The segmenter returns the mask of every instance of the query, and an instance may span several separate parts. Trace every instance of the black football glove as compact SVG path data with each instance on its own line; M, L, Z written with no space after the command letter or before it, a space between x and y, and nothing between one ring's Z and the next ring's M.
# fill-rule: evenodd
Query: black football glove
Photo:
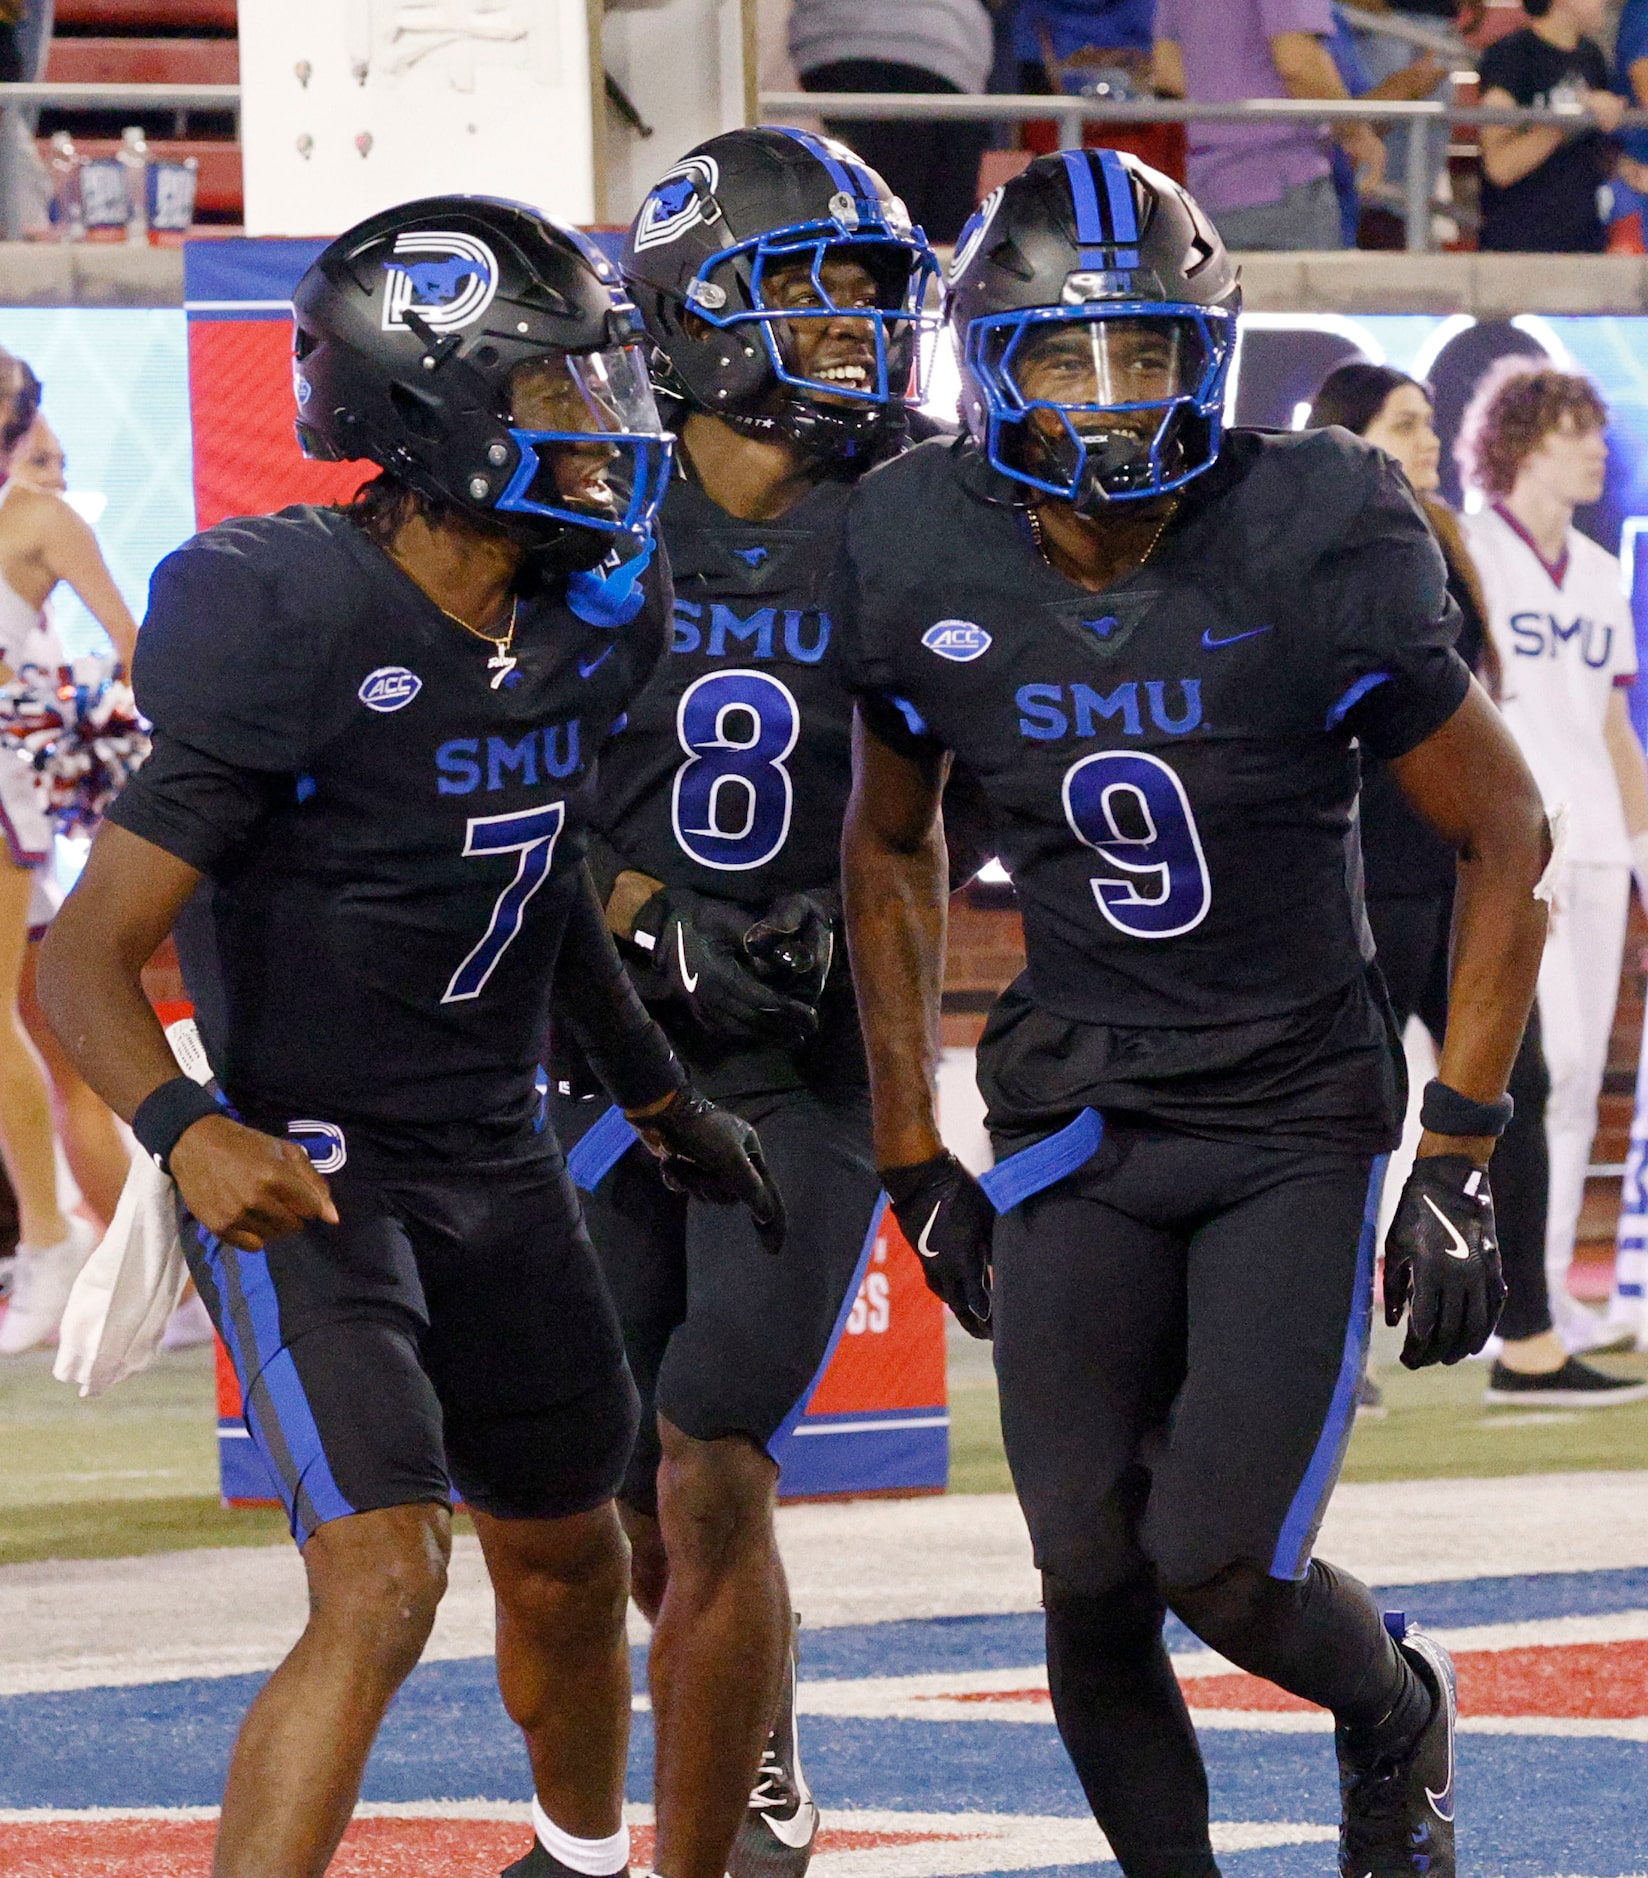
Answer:
M783 897L744 935L743 946L760 978L815 1008L821 997L833 963L836 910L822 896L797 892Z
M1408 1333L1399 1360L1414 1370L1436 1363L1453 1365L1481 1350L1496 1327L1506 1296L1488 1174L1465 1155L1442 1155L1417 1159L1399 1202L1385 1246L1384 1299L1387 1325L1398 1326L1405 1307L1409 1313Z
M776 1254L783 1247L786 1225L782 1200L767 1171L755 1128L740 1117L689 1090L682 1090L661 1113L631 1119L645 1145L659 1158L661 1178L671 1189L714 1204L747 1206L765 1250Z
M881 1177L899 1226L920 1259L927 1287L942 1299L968 1334L980 1339L990 1338L990 1269L995 1210L979 1183L953 1154L947 1152L912 1166L881 1169Z
M774 1042L793 1047L816 1033L818 1018L811 1005L761 976L744 943L751 921L747 908L675 887L654 895L634 919L633 940L648 956L653 970L665 991L683 1001L703 1029L716 1039L739 1042Z

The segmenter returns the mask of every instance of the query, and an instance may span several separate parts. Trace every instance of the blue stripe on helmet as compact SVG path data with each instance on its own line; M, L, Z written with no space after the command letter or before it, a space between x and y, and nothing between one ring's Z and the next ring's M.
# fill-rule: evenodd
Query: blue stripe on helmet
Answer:
M1071 191L1081 263L1085 267L1102 266L1103 258L1098 251L1108 244L1099 197L1095 186L1088 156L1085 151L1064 152L1063 158Z
M1139 238L1139 228L1129 174L1118 153L1108 148L1096 152L1105 184L1114 238L1117 245L1135 244Z
M784 126L776 127L799 144L811 155L824 166L836 188L857 200L861 192L848 171L817 136L807 131Z

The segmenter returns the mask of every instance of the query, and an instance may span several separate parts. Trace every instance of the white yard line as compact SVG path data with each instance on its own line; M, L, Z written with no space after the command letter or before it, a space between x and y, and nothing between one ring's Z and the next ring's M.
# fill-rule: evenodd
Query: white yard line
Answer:
M302 1567L292 1547L205 1549L121 1560L56 1562L0 1568L0 1695L268 1671L301 1631L305 1607ZM1340 1488L1329 1514L1319 1550L1367 1581L1391 1587L1428 1580L1648 1565L1648 1473L1588 1473L1501 1479L1362 1484ZM1021 1515L1010 1495L958 1495L899 1501L873 1500L783 1507L778 1522L796 1606L810 1628L906 1619L1035 1610L1040 1592ZM451 1580L426 1660L489 1656L493 1646L493 1603L475 1541L461 1537L454 1547ZM1547 1635L1550 1626L1494 1626L1507 1633L1538 1629L1527 1641L1627 1640L1648 1630L1593 1628L1621 1620L1574 1618L1572 1636ZM632 1618L632 1637L644 1638L645 1626Z

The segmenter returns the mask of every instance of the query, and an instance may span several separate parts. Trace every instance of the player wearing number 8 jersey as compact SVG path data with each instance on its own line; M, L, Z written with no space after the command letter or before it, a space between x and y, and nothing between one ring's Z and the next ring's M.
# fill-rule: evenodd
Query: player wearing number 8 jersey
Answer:
M586 1216L618 1303L644 1416L620 1503L634 1549L634 1595L656 1625L652 1649L659 1871L669 1878L793 1878L806 1868L819 1819L797 1756L788 1595L773 1528L774 1440L797 1415L855 1289L878 1205L862 1046L839 930L839 833L850 783L852 703L825 594L851 492L862 471L904 445L919 311L936 266L896 197L842 145L810 134L765 128L727 133L694 150L651 191L627 239L623 270L654 344L655 375L679 430L678 469L660 519L677 584L668 648L602 763L592 866L634 980L704 1087L758 1125L792 1228L784 1259L772 1261L739 1222L665 1190L645 1156L593 1160L602 1100L581 1099L575 1063L557 1056L561 1126L591 1158Z
M582 237L510 203L451 197L384 211L326 248L294 295L300 436L315 455L375 460L383 472L344 510L299 508L206 531L158 569L134 672L155 752L100 836L41 969L42 999L81 1068L175 1180L190 1270L238 1369L249 1427L303 1550L312 1612L304 1637L257 1698L234 1753L213 1869L226 1878L324 1872L344 1829L383 1709L423 1648L442 1591L454 1495L471 1509L497 1596L499 1684L533 1760L538 1840L521 1869L599 1878L628 1864L621 1809L629 1696L623 1617L627 1554L612 1503L636 1425L618 1328L535 1084L555 991L598 1070L679 1179L711 1198L745 1198L778 1228L750 1129L702 1103L625 980L581 861L595 756L657 655L670 586L649 531L669 453L617 273ZM179 947L229 1113L177 1075L137 974L198 888Z
M1334 1711L1344 1803L1344 1878L1453 1874L1452 1669L1429 1638L1388 1634L1367 1591L1310 1554L1353 1417L1369 1320L1377 1176L1400 1125L1397 1050L1365 939L1352 834L1359 742L1389 759L1406 795L1461 853L1451 1020L1420 1155L1387 1245L1387 1317L1412 1304L1405 1362L1456 1361L1487 1338L1503 1296L1484 1169L1533 989L1543 931L1544 826L1537 792L1491 707L1456 658L1441 555L1394 464L1343 434L1224 433L1221 416L1240 296L1219 238L1183 189L1130 158L1099 150L1039 159L987 203L959 243L947 312L963 361L964 441L923 445L865 479L849 513L840 614L862 710L843 860L849 936L870 1061L877 1152L901 1225L926 1237L931 1280L976 1334L993 1334L1007 1452L1043 1574L1054 1715L1095 1812L1128 1878L1210 1878L1206 1775L1160 1635L1168 1608L1230 1660ZM1022 907L1029 968L997 1004L979 1054L999 1166L992 1184L1003 1216L940 1147L931 1116L932 1020L942 953L942 838L933 815L950 752L979 776Z

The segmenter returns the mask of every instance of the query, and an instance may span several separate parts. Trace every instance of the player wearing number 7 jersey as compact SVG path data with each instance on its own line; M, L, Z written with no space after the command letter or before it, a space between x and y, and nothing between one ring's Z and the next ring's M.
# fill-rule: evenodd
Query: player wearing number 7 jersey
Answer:
M865 479L849 515L840 608L862 711L843 857L848 931L870 1062L877 1154L906 1232L926 1231L946 1293L994 1343L1007 1453L1043 1575L1054 1714L1098 1820L1128 1878L1208 1878L1215 1872L1200 1751L1161 1639L1168 1609L1230 1660L1335 1713L1343 1802L1343 1878L1453 1877L1452 1668L1428 1637L1389 1635L1366 1589L1311 1554L1352 1421L1369 1321L1378 1179L1402 1117L1397 1047L1364 934L1353 833L1359 742L1388 759L1409 800L1460 854L1450 1022L1415 1170L1386 1246L1386 1316L1412 1305L1405 1362L1456 1361L1485 1341L1503 1298L1485 1169L1535 982L1544 926L1545 826L1536 789L1492 707L1456 658L1442 558L1395 464L1340 432L1287 435L1222 430L1239 301L1233 268L1208 220L1179 186L1125 155L1086 150L1038 160L986 203L959 242L946 313L963 358L964 441L923 445ZM951 752L980 778L1022 906L1029 968L999 1001L980 1046L980 1077L998 1150L999 1221L934 1131L931 1084L944 912L937 790Z
M80 1068L175 1179L189 1267L239 1372L250 1432L302 1546L312 1609L306 1633L254 1702L232 1762L213 1869L223 1878L322 1873L345 1827L383 1709L422 1651L444 1584L454 1494L471 1510L497 1597L500 1690L526 1737L536 1788L534 1870L599 1878L628 1864L621 1809L630 1695L624 1625L627 1553L613 1504L636 1426L618 1326L536 1085L553 996L673 1179L711 1200L746 1199L776 1237L781 1220L748 1125L703 1103L628 985L581 862L595 757L658 654L670 587L649 533L669 454L617 272L583 237L506 202L448 197L383 212L328 246L294 295L300 436L314 455L375 460L384 472L345 509L300 508L207 530L158 569L134 671L155 751L100 836L41 968L41 997ZM227 1113L176 1072L138 973L198 888L179 946Z

